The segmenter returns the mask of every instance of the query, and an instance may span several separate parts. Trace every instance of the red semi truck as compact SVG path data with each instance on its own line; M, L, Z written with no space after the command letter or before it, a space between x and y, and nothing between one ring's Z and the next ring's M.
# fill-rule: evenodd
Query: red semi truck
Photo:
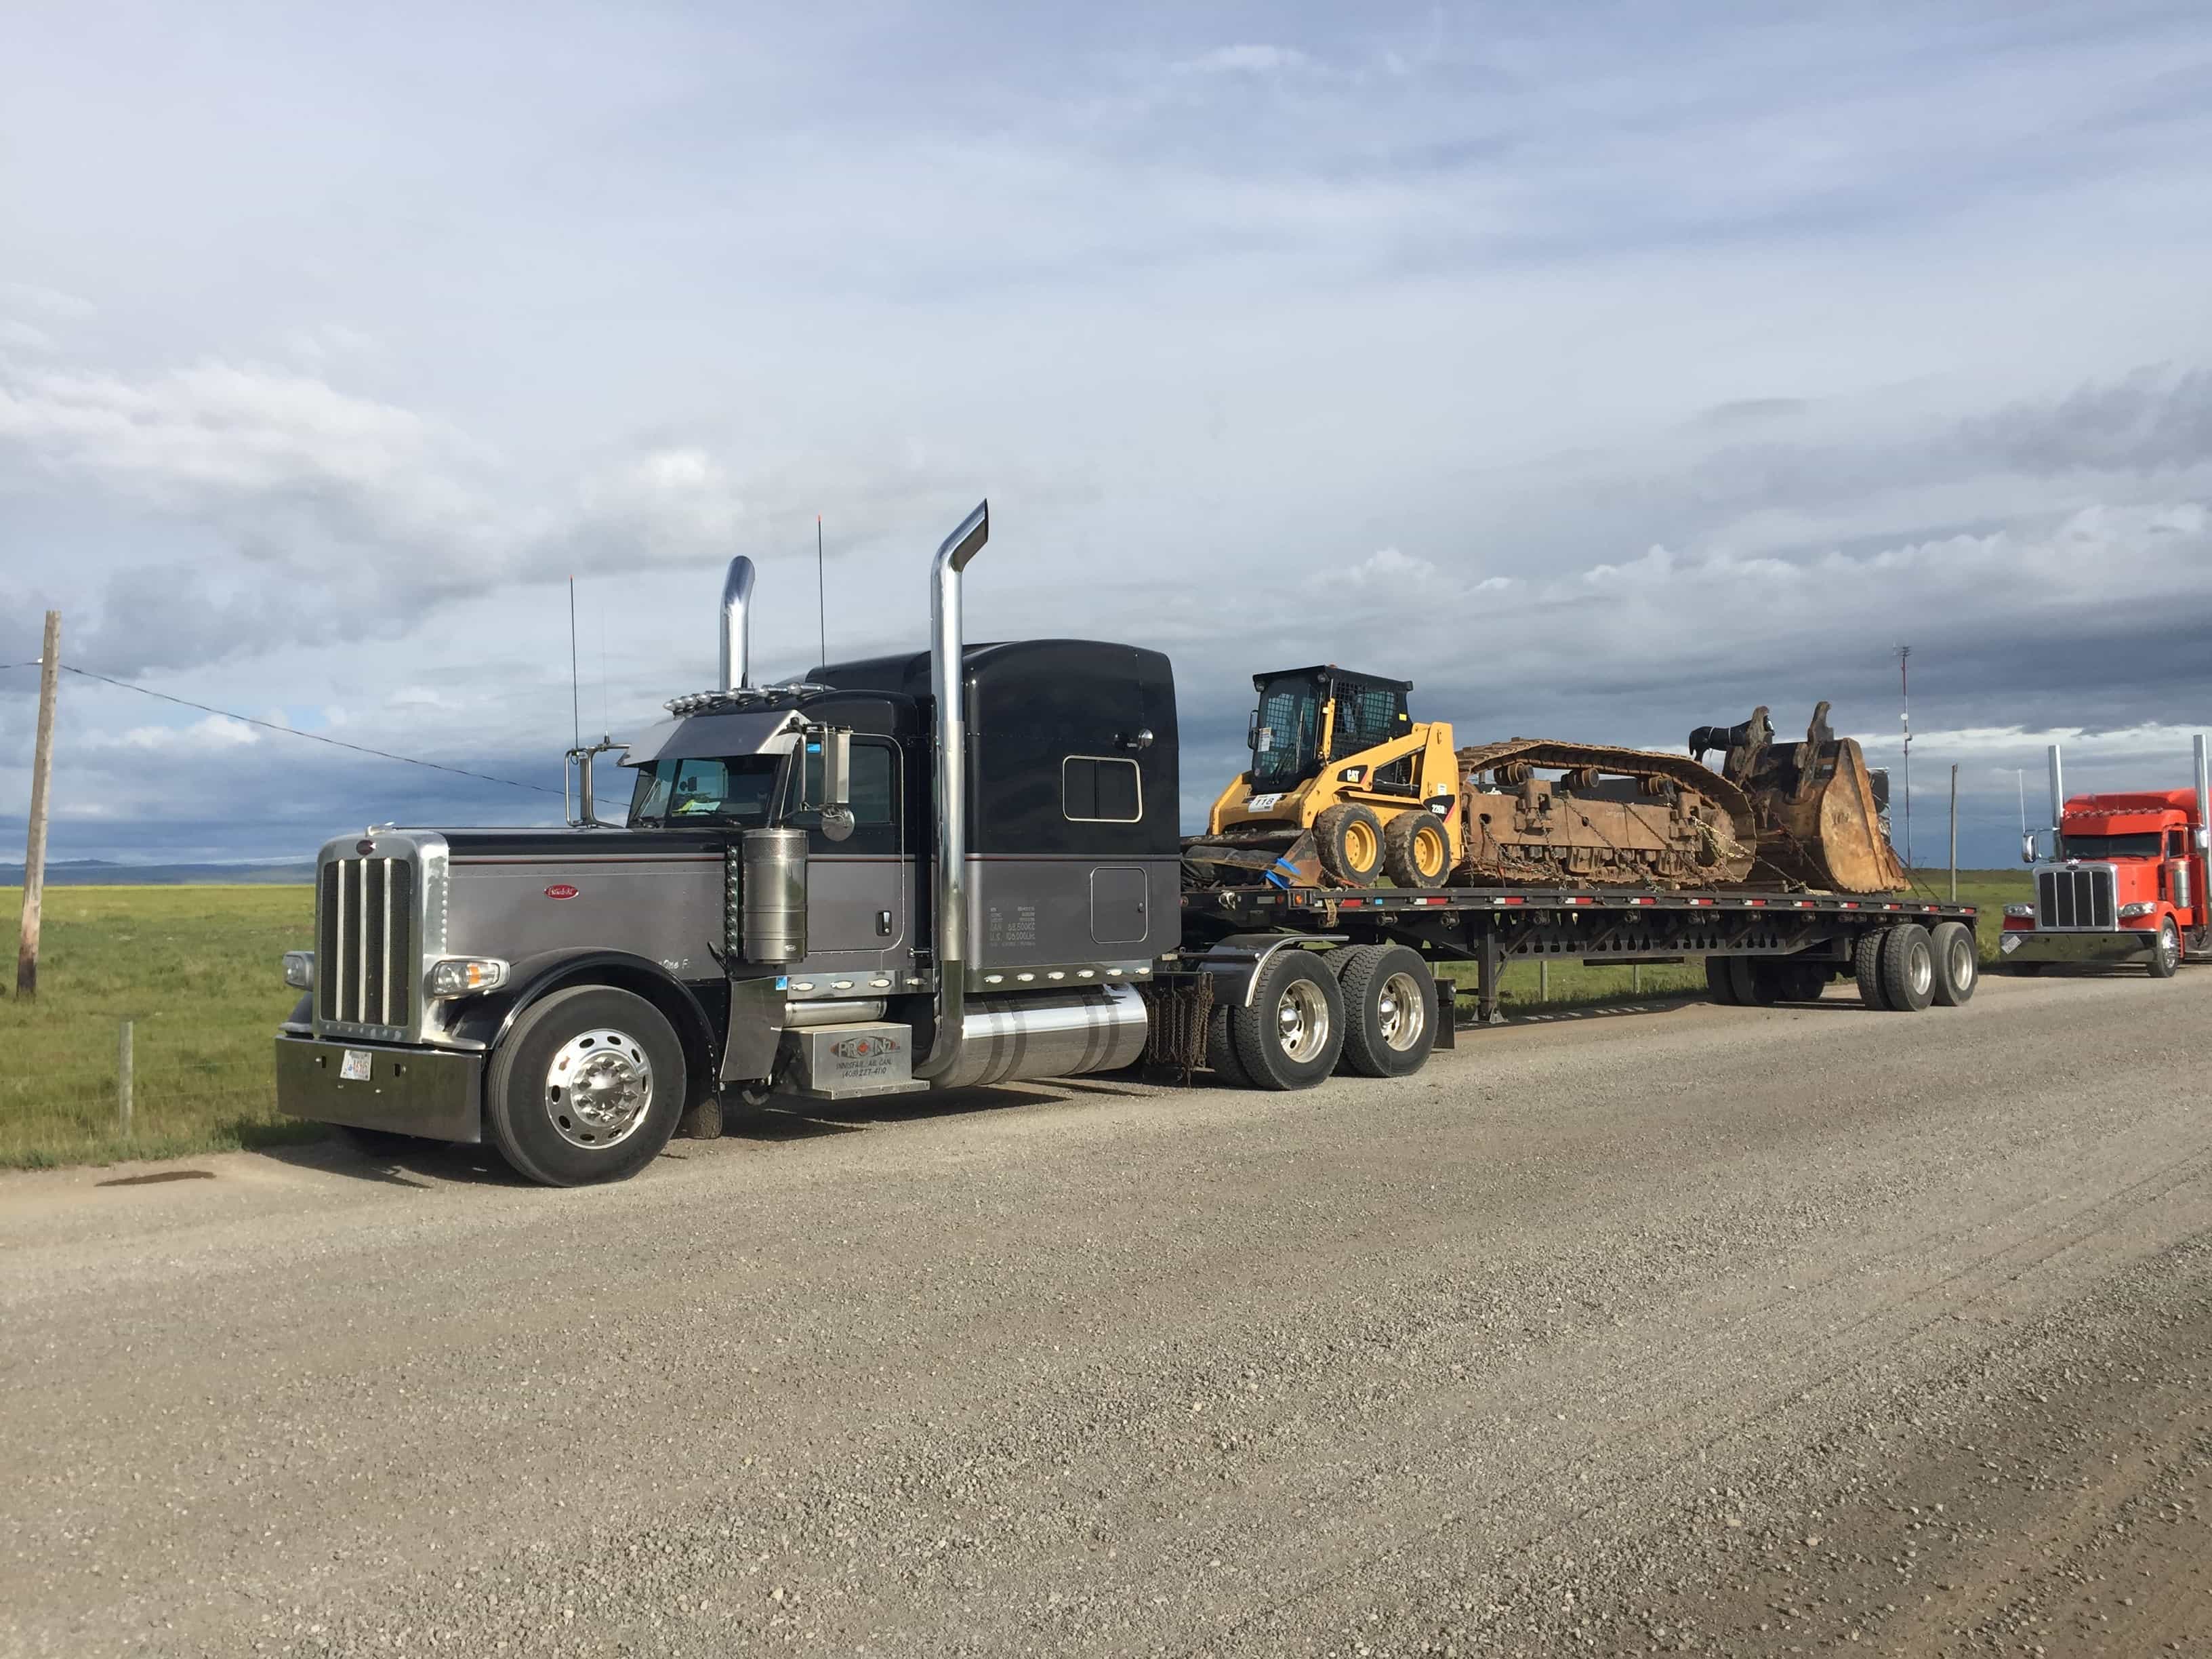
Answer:
M2200 735L2195 744L2195 788L2064 796L2061 750L2054 744L2049 751L2054 828L2024 837L2023 860L2033 866L2034 902L2006 906L2000 949L2003 961L2016 971L2033 974L2049 963L2142 963L2154 977L2171 977L2186 957L2212 955L2212 906L2208 906L2208 829L2212 829L2212 788L2208 788L2207 740Z

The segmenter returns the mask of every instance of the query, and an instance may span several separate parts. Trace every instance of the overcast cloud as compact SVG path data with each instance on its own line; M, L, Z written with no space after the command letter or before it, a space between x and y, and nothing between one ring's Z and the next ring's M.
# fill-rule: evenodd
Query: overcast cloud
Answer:
M211 705L556 788L571 723L566 579L578 582L583 724L623 733L711 677L720 566L738 551L762 564L755 649L771 676L815 662L814 514L826 525L832 655L923 645L927 552L977 496L992 498L995 540L971 572L971 631L1118 636L1171 651L1184 699L1187 812L1235 769L1253 671L1317 658L1405 675L1466 740L1541 733L1662 745L1765 702L1786 730L1825 696L1879 763L1898 761L1897 643L1912 644L1916 850L1932 855L1947 767L1960 765L1969 861L2012 856L2019 768L2036 799L2045 743L2068 742L2076 784L2179 783L2212 701L2212 23L2202 5L1582 6L975 8L134 6L28 0L0 23L0 663L34 657L42 610L64 612L64 659ZM367 821L536 821L551 798L374 761L72 679L63 699L55 857L283 858ZM0 836L21 841L36 674L0 671Z

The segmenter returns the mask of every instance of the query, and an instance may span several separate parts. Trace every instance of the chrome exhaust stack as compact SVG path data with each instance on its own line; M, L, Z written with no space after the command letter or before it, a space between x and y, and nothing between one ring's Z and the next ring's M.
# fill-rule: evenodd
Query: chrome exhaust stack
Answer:
M932 674L934 701L936 866L933 886L934 1025L929 1053L911 1068L916 1078L933 1079L947 1072L962 1052L964 1036L968 830L965 808L964 631L962 608L963 571L989 537L988 499L976 507L936 550L932 575Z
M750 558L739 555L730 561L722 592L721 612L720 690L732 692L750 688L750 606L756 574Z
M2194 778L2197 818L2193 837L2197 851L2203 852L2212 847L2212 765L2208 765L2208 738L2201 732L2194 738Z
M2064 798L2063 768L2060 746L2055 744L2049 746L2048 756L2051 822L2055 841L2063 846L2063 824Z

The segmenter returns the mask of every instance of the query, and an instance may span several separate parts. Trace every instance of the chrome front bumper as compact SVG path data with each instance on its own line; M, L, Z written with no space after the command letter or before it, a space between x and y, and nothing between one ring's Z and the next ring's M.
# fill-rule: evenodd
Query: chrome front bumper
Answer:
M453 1142L477 1144L482 1140L483 1054L324 1040L288 1034L276 1038L277 1109L288 1115L320 1122L392 1132ZM341 1075L345 1056L349 1054L367 1056L367 1079L351 1080Z
M2009 930L2000 935L2000 963L2121 963L2138 961L2148 955L2159 938L2155 928L2087 932L2033 930Z

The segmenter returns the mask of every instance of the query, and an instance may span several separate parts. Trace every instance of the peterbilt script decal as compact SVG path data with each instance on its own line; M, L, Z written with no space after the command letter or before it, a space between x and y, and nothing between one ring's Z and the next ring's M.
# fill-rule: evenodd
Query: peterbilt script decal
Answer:
M545 897L558 901L572 899L578 896L580 890L574 885L564 883L556 883L543 889Z

